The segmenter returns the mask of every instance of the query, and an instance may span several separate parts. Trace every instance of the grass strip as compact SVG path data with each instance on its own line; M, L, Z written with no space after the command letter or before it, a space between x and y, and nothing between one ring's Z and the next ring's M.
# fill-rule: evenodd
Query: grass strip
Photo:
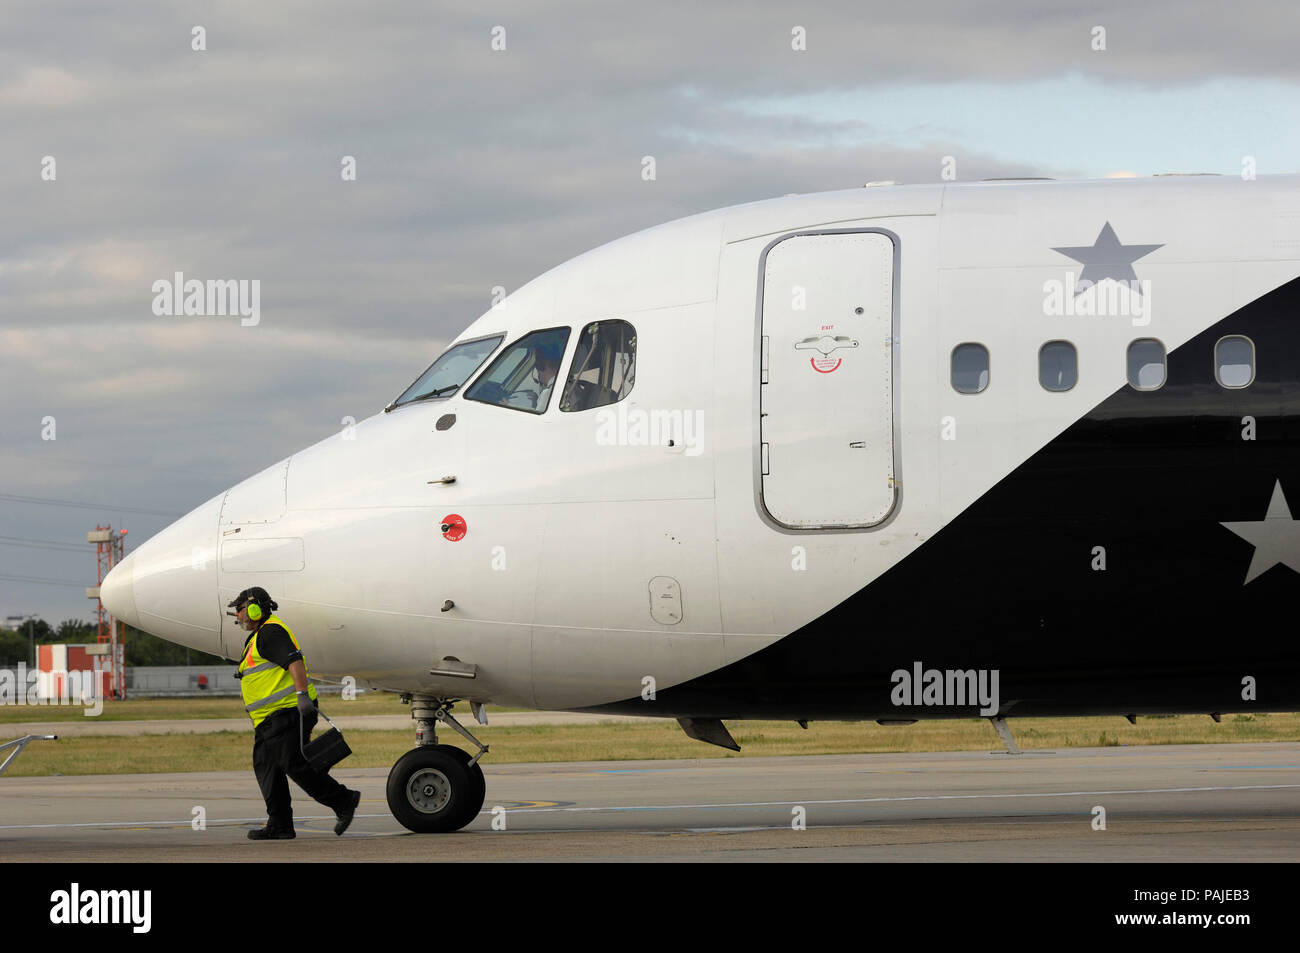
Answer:
M473 726L478 737L492 748L488 764L551 762L718 758L790 755L929 752L967 750L999 751L1003 747L989 724L981 719L925 721L906 727L883 727L873 723L813 722L807 731L790 722L732 721L727 725L743 750L737 754L686 738L674 721L589 725ZM177 735L91 736L32 743L6 772L5 777L251 770L252 731ZM1135 726L1118 717L1013 719L1009 721L1020 748L1028 751L1127 745L1300 741L1300 714L1227 715L1220 725L1205 716L1142 717ZM349 730L345 735L354 753L339 768L389 767L413 745L413 731ZM454 732L444 731L440 739L451 744L462 741Z

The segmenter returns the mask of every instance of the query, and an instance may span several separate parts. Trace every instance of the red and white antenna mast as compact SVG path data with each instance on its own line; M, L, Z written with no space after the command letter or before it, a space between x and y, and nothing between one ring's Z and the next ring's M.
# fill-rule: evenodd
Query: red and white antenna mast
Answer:
M123 666L122 633L118 622L106 611L100 598L100 588L109 572L124 558L124 538L128 531L124 528L115 534L110 525L97 525L96 530L87 534L88 542L96 544L97 568L97 583L94 589L87 589L87 595L96 599L97 644L108 644L111 697L118 700L125 698L125 684Z

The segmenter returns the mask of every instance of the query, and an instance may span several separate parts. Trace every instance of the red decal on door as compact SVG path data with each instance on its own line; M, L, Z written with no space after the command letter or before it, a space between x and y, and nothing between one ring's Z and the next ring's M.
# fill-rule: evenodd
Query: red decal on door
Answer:
M445 517L440 524L440 529L444 538L453 542L460 541L467 533L467 524L463 517L456 514L452 514Z
M814 370L820 373L827 374L834 372L842 364L842 359L816 358L810 358L810 363Z

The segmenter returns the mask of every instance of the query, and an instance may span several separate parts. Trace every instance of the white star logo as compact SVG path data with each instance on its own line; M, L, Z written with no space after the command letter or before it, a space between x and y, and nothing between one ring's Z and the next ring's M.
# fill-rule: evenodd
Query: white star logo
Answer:
M1223 526L1254 545L1255 551L1243 584L1247 584L1279 562L1300 573L1300 521L1293 519L1279 481L1277 481L1264 519L1256 521L1222 522Z

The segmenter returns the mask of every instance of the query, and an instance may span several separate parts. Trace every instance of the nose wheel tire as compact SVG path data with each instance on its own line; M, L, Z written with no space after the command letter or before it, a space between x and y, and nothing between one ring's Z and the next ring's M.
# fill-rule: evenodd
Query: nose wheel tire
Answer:
M452 746L439 746L445 748L465 764L471 785L471 800L477 805L468 820L473 819L481 809L485 799L485 780L480 766L477 762L470 766L471 757L469 753L460 748Z
M485 795L485 784L481 770L477 764L469 766L470 756L461 749L447 745L420 746L410 751L395 764L388 777L386 792L389 808L403 826L416 833L439 833L459 830L475 818L482 806Z

